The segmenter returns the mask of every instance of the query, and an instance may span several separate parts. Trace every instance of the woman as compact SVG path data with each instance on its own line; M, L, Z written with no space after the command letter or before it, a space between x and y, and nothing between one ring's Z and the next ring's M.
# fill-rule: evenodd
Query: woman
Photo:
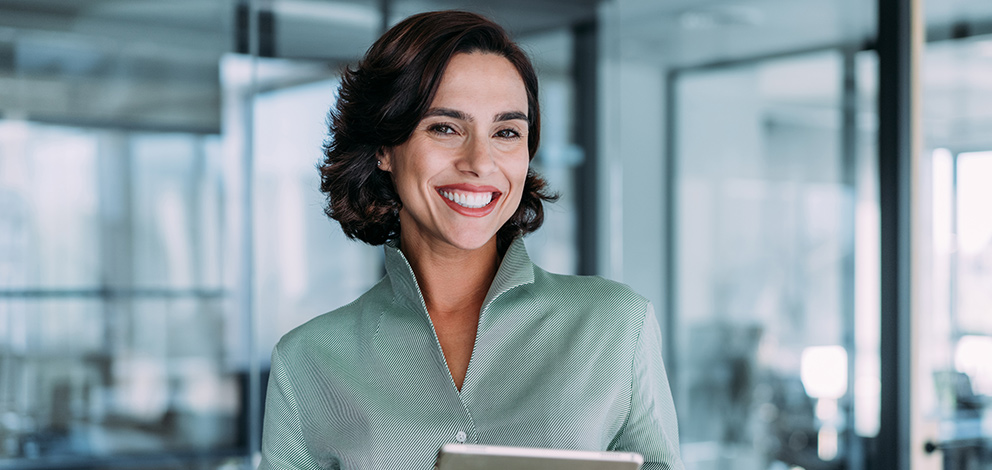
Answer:
M625 286L598 278L552 275L531 264L520 237L542 224L545 182L528 168L537 148L540 131L536 76L528 59L499 26L476 14L449 11L418 14L396 25L372 46L356 69L345 72L321 166L321 188L328 196L327 214L339 222L347 235L384 248L387 276L353 303L318 317L284 336L273 352L264 423L261 468L335 468L430 469L442 443L458 442L570 449L635 451L644 455L647 468L681 468L674 408L660 354L660 335L651 304Z

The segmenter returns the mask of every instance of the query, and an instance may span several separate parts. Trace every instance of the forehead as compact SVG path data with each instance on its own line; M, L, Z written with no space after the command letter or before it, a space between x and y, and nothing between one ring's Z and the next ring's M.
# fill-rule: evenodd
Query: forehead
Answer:
M477 108L497 107L499 111L518 111L527 113L527 96L524 82L516 68L509 60L498 54L474 52L455 54L448 63L432 103L432 107L444 107L455 106Z

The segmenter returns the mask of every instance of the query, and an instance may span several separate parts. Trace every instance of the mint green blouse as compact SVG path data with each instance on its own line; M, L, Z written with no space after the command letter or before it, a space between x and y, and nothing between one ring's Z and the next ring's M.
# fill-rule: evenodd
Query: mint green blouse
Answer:
M455 442L584 450L616 450L640 452L645 458L645 469L682 469L675 411L661 355L659 327L650 303L624 285L596 277L565 276L548 273L532 264L521 239L510 245L484 302L479 321L476 341L461 391L455 388L413 272L402 252L394 246L385 246L386 276L355 302L314 319L284 335L273 351L264 418L261 469L431 469L441 444Z

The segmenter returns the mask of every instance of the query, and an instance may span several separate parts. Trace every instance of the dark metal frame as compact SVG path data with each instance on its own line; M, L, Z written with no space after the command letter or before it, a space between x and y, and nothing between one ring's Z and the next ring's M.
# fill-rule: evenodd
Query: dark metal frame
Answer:
M250 463L255 455L260 453L264 405L261 401L263 384L260 363L257 352L258 346L257 329L258 315L255 309L252 287L254 283L254 213L253 209L254 179L254 124L253 99L258 93L256 77L252 76L247 96L241 98L247 100L241 126L245 131L243 143L244 147L241 178L243 182L240 196L242 205L241 231L242 235L242 271L239 280L239 293L238 304L247 320L244 324L244 334L247 339L248 361L248 390L241 410L246 413L247 425L245 429L246 457ZM248 42L250 54L254 61L264 52L274 53L274 26L266 27L264 23L272 20L270 11L262 11L259 7L260 0L248 0ZM269 51L263 50L266 43L271 47ZM251 71L255 74L255 66Z
M576 25L572 28L573 42L573 63L572 78L574 82L574 141L582 148L583 156L581 164L575 169L574 176L576 184L577 227L576 240L578 251L577 273L585 275L598 275L598 257L597 257L599 214L597 201L599 196L597 167L598 163L598 114L597 91L599 84L597 79L599 29L595 20Z
M914 82L914 62L920 51L914 50L913 24L920 12L915 9L914 0L878 0L878 26L876 48L879 60L878 113L878 152L881 272L880 297L881 302L880 337L880 425L874 454L870 460L870 469L910 469L911 458L910 445L912 345L911 285L912 235L911 213L912 169L915 109L913 92Z

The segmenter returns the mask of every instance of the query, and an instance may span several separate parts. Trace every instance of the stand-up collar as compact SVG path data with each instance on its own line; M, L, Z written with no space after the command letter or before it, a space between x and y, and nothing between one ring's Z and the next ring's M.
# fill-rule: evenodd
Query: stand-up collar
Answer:
M489 305L500 296L514 288L534 282L534 268L522 240L518 237L509 246L501 262L493 282L488 291L482 307L484 313ZM398 246L398 241L388 241L384 246L386 272L397 300L404 303L409 307L422 313L427 314L426 304L411 265Z

